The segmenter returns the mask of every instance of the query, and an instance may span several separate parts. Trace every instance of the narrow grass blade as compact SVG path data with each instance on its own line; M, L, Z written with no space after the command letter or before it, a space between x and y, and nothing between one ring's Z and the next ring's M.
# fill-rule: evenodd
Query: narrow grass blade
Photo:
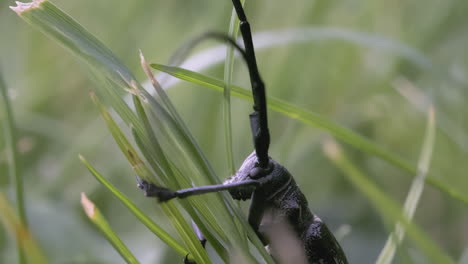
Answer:
M142 161L138 159L135 155L136 151L122 132L110 114L105 106L101 104L100 100L93 94L90 95L94 103L98 108L100 113L108 128L112 135L112 136L122 152L131 164L133 169L137 171L142 163ZM150 182L156 182L156 179L150 174L145 174L143 179Z
M135 257L112 229L107 221L92 201L90 201L84 193L81 193L81 203L84 210L87 216L91 221L102 233L115 249L127 263L131 263L134 264L139 263Z
M21 223L26 228L28 228L24 197L23 181L18 160L18 154L16 144L17 140L16 135L17 135L15 121L8 94L6 85L3 79L1 71L0 72L0 103L3 107L2 112L6 114L4 117L0 116L1 121L5 137L6 147L6 151L8 159L8 171L10 179L14 182L17 212ZM20 263L24 263L25 259L24 253L20 245L18 243L18 255Z
M255 47L257 51L289 45L298 44L311 43L315 41L332 41L343 42L356 45L365 49L375 50L379 53L390 53L405 60L423 70L433 70L434 74L442 74L443 79L447 77L447 73L444 73L444 69L436 68L428 57L419 51L404 44L387 37L376 34L370 34L366 32L353 31L348 28L326 27L319 26L317 27L307 27L301 28L294 27L282 29L255 32L253 36ZM179 65L184 68L199 72L224 61L224 54L226 54L226 48L222 45L218 45L202 51L188 58L182 64L180 59L177 64L167 63L172 66ZM177 79L171 79L164 83L165 88L170 88L180 81Z
M180 255L184 258L189 252L169 234L163 229L155 223L140 209L132 202L121 192L111 183L106 179L87 162L85 158L80 155L80 160L87 168L98 181L104 186L117 198L141 221L149 230L157 236L165 243L176 251Z
M50 2L45 0L34 0L29 3L16 2L18 6L10 8L18 14L23 19L27 22L37 27L47 35L58 41L62 45L68 49L90 66L101 73L105 74L108 78L119 80L125 86L127 82L135 79L132 74L124 64L105 46L95 37L91 34L72 18Z
M43 253L27 228L23 224L6 198L3 193L0 192L0 221L3 225L5 229L10 233L12 237L16 238L22 250L25 254L23 259L24 263L33 263L42 264L49 263Z
M232 134L231 107L231 87L234 64L234 49L232 46L228 46L226 50L226 57L224 67L224 82L223 103L224 129L225 133L226 155L226 159L228 167L228 171L232 176L235 172L235 168L233 155ZM231 15L230 23L228 32L228 36L232 37L233 39L237 39L239 32L239 20L237 16L237 13L233 7ZM246 0L240 0L242 7Z
M368 200L380 214L385 223L392 222L399 222L407 231L408 235L422 251L427 257L427 261L431 261L433 263L454 263L454 261L447 255L431 240L429 236L424 233L419 227L414 224L404 215L400 206L383 192L360 171L347 157L339 145L331 139L329 139L324 144L324 151L326 155L343 173L346 177Z
M25 3L17 2L17 7L11 7L20 17L28 23L36 27L68 50L74 55L78 57L80 61L85 63L87 69L98 85L96 87L96 93L104 103L109 104L127 124L132 124L137 130L142 131L142 127L135 115L121 97L122 94L128 92L130 83L137 83L136 79L127 67L101 42L84 28L80 24L49 1L43 0L35 0L29 3Z
M360 150L377 157L399 168L408 172L412 175L416 175L417 171L416 167L393 153L385 149L373 142L357 134L351 130L333 122L318 114L303 109L278 99L269 96L267 99L269 109L280 113L309 125L313 126L326 131L338 139ZM157 64L151 64L151 67L186 81L200 85L221 92L223 91L223 81L181 68L168 66ZM468 205L468 196L457 191L441 181L433 177L427 177L425 181L437 188L449 196ZM250 91L236 86L231 86L233 95L242 99L251 101L252 99Z
M425 179L428 171L435 141L435 117L434 108L429 109L427 126L422 149L418 165L418 173L414 179L411 186L404 205L404 216L411 222L423 191ZM397 223L395 226L394 232L390 235L376 262L378 264L391 264L397 248L401 243L405 234L405 228L401 223Z

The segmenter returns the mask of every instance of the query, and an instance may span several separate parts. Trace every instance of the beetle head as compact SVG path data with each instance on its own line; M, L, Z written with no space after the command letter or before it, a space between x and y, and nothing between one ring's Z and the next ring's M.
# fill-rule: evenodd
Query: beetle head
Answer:
M264 169L259 167L258 160L255 150L246 158L236 174L227 179L224 183L225 184L242 182L248 180L256 180L267 175L271 171L272 165L268 169ZM239 200L243 200L250 199L255 188L255 187L250 186L242 188L237 188L230 191L230 193L234 199Z

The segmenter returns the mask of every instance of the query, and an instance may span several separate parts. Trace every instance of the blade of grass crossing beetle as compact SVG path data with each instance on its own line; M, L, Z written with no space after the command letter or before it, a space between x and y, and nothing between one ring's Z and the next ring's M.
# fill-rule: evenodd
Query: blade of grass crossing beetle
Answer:
M435 140L435 112L432 106L429 110L426 131L422 149L418 164L418 173L412 183L404 205L404 213L408 220L412 220L424 188L425 177L426 177L429 167ZM376 262L378 264L388 264L392 263L397 248L401 243L405 234L405 228L401 223L397 223L393 232L389 237Z
M44 264L48 262L44 254L41 250L29 231L26 226L24 226L13 208L2 192L0 192L0 221L3 225L5 230L7 230L19 243L19 245L25 253L23 261L27 263L31 263Z
M228 167L228 172L232 175L236 172L235 169L233 154L232 137L231 105L231 87L234 64L234 49L232 46L228 45L226 52L226 57L224 67L224 78L223 107L224 125L225 135L226 155L226 159ZM239 31L239 21L235 8L232 9L230 23L229 27L228 34L232 39L237 39ZM242 7L246 0L240 0Z
M84 193L81 193L81 203L84 210L87 216L96 226L126 262L133 264L139 263L135 257L112 229L107 221L93 202L88 199Z
M432 263L454 263L452 259L441 250L437 244L433 242L429 236L424 233L421 229L410 221L406 216L402 214L402 210L400 206L383 192L362 173L347 157L339 145L331 139L329 139L324 144L324 151L326 155L343 173L352 184L372 203L374 208L380 213L383 220L385 221L400 222L407 231L408 235L422 251L426 256L427 261L432 261Z
M291 118L326 131L337 138L360 150L375 156L399 168L408 172L412 175L416 175L417 171L417 167L402 159L396 155L365 138L357 134L351 130L335 123L315 113L305 110L301 108L272 97L267 97L268 107L272 110L283 114ZM223 91L223 81L213 78L194 72L185 69L157 64L151 64L151 67L183 80L210 88L219 92ZM433 177L425 177L427 182L449 196L468 205L468 196L457 191L438 179ZM232 95L242 99L251 101L252 99L250 91L236 86L232 86Z
M80 155L80 160L87 168L96 179L103 185L117 198L141 221L149 230L161 239L161 240L172 248L184 258L189 252L181 245L169 234L163 229L155 223L140 209L121 192L112 184L99 173L92 165L87 162L85 158Z

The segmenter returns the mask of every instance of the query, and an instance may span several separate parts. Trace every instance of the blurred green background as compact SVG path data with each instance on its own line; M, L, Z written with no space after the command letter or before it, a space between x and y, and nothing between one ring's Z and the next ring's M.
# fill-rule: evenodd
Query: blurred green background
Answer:
M247 14L255 32L307 28L330 34L299 43L291 43L257 51L260 70L270 95L323 115L369 138L414 164L418 161L426 121L425 111L430 103L436 105L437 135L430 173L460 193L468 191L468 123L466 101L468 97L468 55L465 51L468 43L468 2L463 0L419 0L371 1L341 0L247 1ZM79 204L79 194L84 191L96 202L123 240L143 263L176 263L168 260L175 254L151 234L114 198L94 180L77 158L80 152L142 208L148 208L157 223L170 227L136 187L132 170L117 148L88 95L94 85L81 64L66 51L20 19L7 7L14 2L2 0L0 4L0 66L10 94L19 131L17 144L21 152L21 168L25 179L26 203L32 231L52 263L120 263L119 256L87 221ZM145 79L138 60L138 49L142 49L149 62L166 63L177 47L191 38L209 30L227 32L232 8L229 0L161 1L81 0L83 1L53 1L100 39L125 62L141 81ZM350 227L350 232L341 240L351 263L373 263L388 235L379 216L367 201L324 156L320 144L327 135L319 130L272 112L270 116L272 143L270 155L290 170L308 199L311 208L334 230ZM221 94L181 82L168 92L221 179L228 176L225 153ZM467 263L468 229L467 206L431 187L426 187L415 220L454 259ZM348 147L354 161L388 194L399 201L404 201L411 179L406 173L378 159ZM252 106L233 97L233 138L236 167L252 150L248 114ZM14 241L0 228L0 263L11 263L15 258ZM10 191L3 137L0 133L0 191ZM242 63L237 63L233 82L248 89L248 75ZM219 64L203 72L222 79L223 65ZM408 242L402 245L413 259L418 259L418 251ZM215 45L207 42L199 50Z

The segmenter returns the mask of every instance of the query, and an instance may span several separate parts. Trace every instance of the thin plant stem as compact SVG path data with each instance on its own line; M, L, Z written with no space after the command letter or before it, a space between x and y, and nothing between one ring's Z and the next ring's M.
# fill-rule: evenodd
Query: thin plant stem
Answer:
M412 183L405 202L403 211L408 220L412 220L424 188L425 183L425 179L428 173L431 158L435 141L435 111L433 107L429 108L427 127L420 157L418 164L418 172ZM388 238L382 250L377 259L376 264L388 264L392 263L394 257L398 246L399 246L404 238L406 232L405 227L401 222L397 222L393 231Z
M232 132L232 126L231 103L231 87L234 63L234 49L232 46L228 46L226 50L226 56L224 68L224 79L223 102L223 114L225 135L226 153L226 158L228 169L229 174L233 175L235 172L235 168L233 155ZM228 35L232 37L233 39L237 39L238 34L239 30L239 20L236 12L234 8L233 8L230 22ZM241 4L244 6L245 0L241 0Z
M5 83L3 80L0 70L0 90L3 109L6 114L5 120L3 126L4 133L9 164L8 168L9 176L13 180L15 191L17 212L21 223L23 227L28 228L27 223L27 218L25 208L23 184L22 176L20 170L17 147L16 148L17 136L16 126L15 124L14 117ZM17 241L18 257L19 263L26 263L26 259L20 243L20 238L17 236Z

